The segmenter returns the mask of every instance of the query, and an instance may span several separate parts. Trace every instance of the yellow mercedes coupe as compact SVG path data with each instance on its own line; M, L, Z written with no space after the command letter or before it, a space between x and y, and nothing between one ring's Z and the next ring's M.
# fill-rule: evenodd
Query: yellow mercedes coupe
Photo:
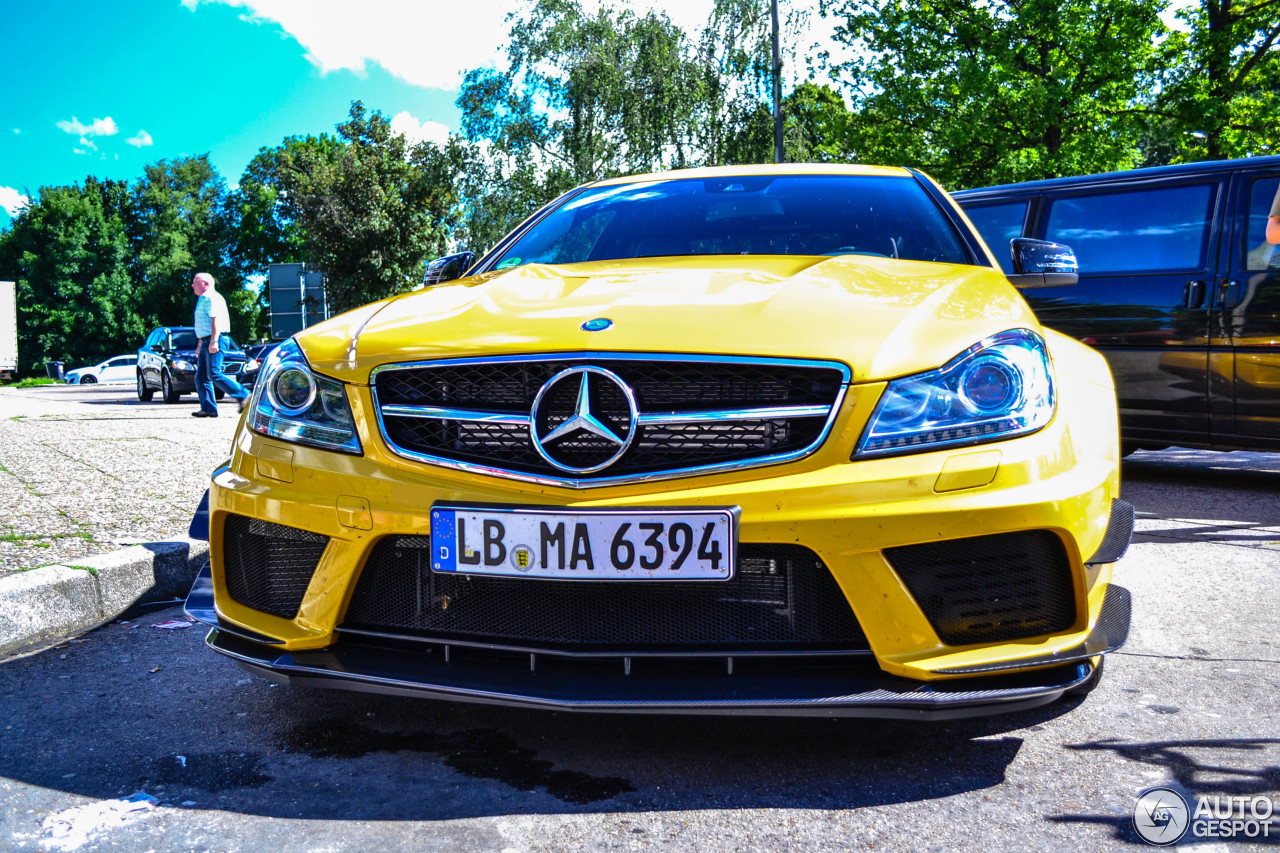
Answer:
M1101 355L1041 326L1016 288L1073 283L1075 258L1067 246L1019 238L1007 277L959 208L923 173L899 168L793 165L688 170L600 181L551 202L479 259L464 253L431 263L423 289L354 310L297 334L266 360L227 463L213 474L204 522L212 559L186 603L190 614L212 625L208 645L274 681L560 710L945 718L1033 707L1094 686L1103 656L1127 639L1131 600L1110 578L1133 533L1133 508L1121 500L1114 384Z

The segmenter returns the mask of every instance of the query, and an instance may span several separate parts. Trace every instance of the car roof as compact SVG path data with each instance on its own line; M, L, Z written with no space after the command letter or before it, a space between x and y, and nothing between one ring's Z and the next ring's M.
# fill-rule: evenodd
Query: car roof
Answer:
M1104 173L1048 179L961 190L951 193L957 198L979 198L987 194L996 195L1031 193L1046 189L1102 183L1200 175L1245 168L1252 169L1280 167L1280 154L1272 156L1201 162L1153 167Z
M632 175L606 179L588 185L593 186L623 185L630 183L682 179L699 179L723 177L771 175L841 175L911 177L911 171L901 167L847 164L792 163L788 164L762 164L708 167Z

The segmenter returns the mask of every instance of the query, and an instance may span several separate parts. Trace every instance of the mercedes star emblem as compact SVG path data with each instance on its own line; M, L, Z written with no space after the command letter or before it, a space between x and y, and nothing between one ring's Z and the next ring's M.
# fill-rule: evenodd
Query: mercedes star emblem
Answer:
M559 470L580 474L594 473L614 464L628 449L637 431L638 413L633 391L619 376L604 368L585 366L564 369L540 387L532 406L530 424L532 442L540 456Z

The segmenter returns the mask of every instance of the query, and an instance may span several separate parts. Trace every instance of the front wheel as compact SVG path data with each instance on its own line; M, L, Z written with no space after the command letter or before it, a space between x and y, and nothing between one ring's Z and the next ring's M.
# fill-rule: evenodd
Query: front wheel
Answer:
M169 373L162 373L161 390L163 398L165 403L176 403L180 401L181 394L174 389Z
M147 386L143 373L140 370L137 374L137 395L140 402L150 402L153 397L154 391Z
M97 384L97 378L91 375L84 375L79 380L79 384Z

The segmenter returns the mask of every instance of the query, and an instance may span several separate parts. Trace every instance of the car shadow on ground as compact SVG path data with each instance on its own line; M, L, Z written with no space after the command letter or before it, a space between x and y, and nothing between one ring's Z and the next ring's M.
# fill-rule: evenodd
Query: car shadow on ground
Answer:
M166 803L273 817L375 820L443 820L525 813L619 813L701 809L843 809L925 801L999 786L1024 742L1019 732L1073 711L1081 698L1004 716L931 723L852 719L591 715L522 710L277 685L252 677L200 647L201 629L172 632L112 625L74 645L3 663L0 709L16 726L0 732L0 777L102 800L144 791ZM167 646L181 647L191 667L173 659ZM177 612L171 610L144 618L149 623Z
M1261 796L1270 801L1273 794L1280 789L1280 738L1245 738L1241 739L1186 739L1137 743L1106 740L1064 745L1067 750L1086 752L1108 752L1118 757L1162 770L1173 781L1163 784L1183 795L1194 811L1197 794L1213 798L1213 806L1223 810L1218 815L1225 817L1226 798L1243 797L1248 801ZM1111 814L1059 814L1046 817L1051 822L1066 824L1092 823L1111 826L1116 840L1139 844L1144 843L1134 827L1132 816ZM1248 843L1280 846L1280 830L1273 835L1257 833L1247 839ZM1185 840L1189 843L1201 840L1192 825ZM1239 763L1229 766L1223 763L1223 757L1238 757ZM1202 752L1213 750L1214 759L1210 760ZM1205 823L1202 817L1198 822L1193 816L1192 823Z

